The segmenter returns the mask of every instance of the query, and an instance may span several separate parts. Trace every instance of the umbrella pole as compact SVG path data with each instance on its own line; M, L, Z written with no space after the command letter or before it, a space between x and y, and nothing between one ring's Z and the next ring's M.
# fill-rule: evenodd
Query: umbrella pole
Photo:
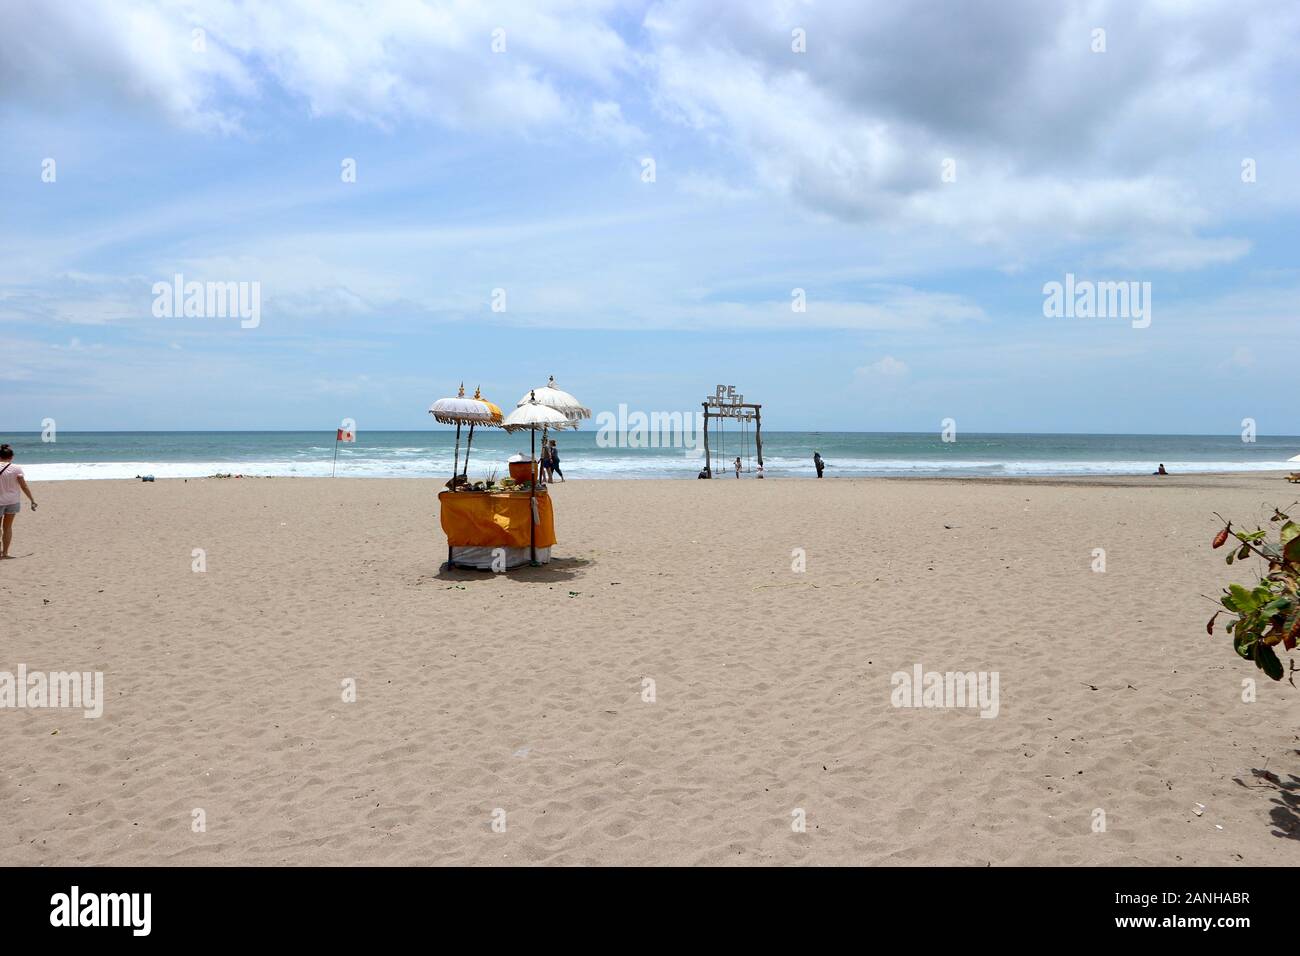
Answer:
M536 508L535 501L537 481L538 477L536 459L536 429L529 429L532 437L531 454L533 461L533 480L530 484L530 562L533 566L537 566L535 539L536 520L534 508Z
M465 464L465 473L467 479L468 465L472 443L472 438L474 430L474 423L471 421L467 439L467 448Z
M459 472L459 443L461 423L457 422L455 453L453 469L453 474L450 489L454 492L456 485L456 478ZM453 548L449 541L448 548L448 568L451 568L453 563Z
M453 470L453 491L455 486L455 479L459 473L459 443L461 427L461 423L457 421L455 452L455 456Z

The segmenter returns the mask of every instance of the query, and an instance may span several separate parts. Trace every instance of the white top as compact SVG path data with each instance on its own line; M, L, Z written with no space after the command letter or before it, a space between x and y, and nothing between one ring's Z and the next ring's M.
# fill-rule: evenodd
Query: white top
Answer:
M24 477L24 473L19 465L12 463L0 463L0 469L4 470L0 477L0 505L8 505L19 503L21 499L21 491L17 480Z

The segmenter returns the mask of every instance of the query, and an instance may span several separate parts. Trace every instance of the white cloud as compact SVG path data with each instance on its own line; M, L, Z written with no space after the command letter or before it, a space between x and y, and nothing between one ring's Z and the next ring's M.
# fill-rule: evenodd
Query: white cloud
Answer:
M152 107L178 125L230 133L243 126L244 112L258 109L272 91L303 102L311 116L340 116L383 126L426 119L457 127L494 128L505 133L535 125L577 122L588 114L563 91L566 85L583 84L595 89L609 88L632 60L619 34L606 21L611 4L564 0L541 7L503 2L472 3L455 0L383 0L365 5L319 0L289 0L257 5L225 0L51 0L38 4L7 4L0 8L0 86L28 103L130 102ZM493 30L504 30L505 52L493 52ZM193 30L204 30L203 50L194 50Z
M1032 0L991 0L954 5L938 0L807 5L761 0L719 11L682 0L664 0L645 16L658 104L665 115L748 162L759 182L815 210L844 220L951 227L972 240L1035 249L1045 236L1085 241L1148 231L1177 236L1187 250L1165 252L1169 268L1191 268L1245 253L1229 239L1211 251L1192 234L1212 218L1217 188L1224 137L1244 138L1256 146L1294 135L1282 125L1278 92L1293 85L1296 71L1291 51L1300 35L1300 10L1280 2L1264 2L1248 22L1230 0L1209 0L1196 6L1093 0L1047 4ZM1090 52L1091 29L1101 23L1108 29L1107 52ZM807 53L790 51L790 28L797 25L807 31ZM941 162L956 159L956 182L941 181Z
M101 103L142 105L181 125L218 132L259 129L282 118L281 97L306 115L345 118L386 128L425 122L516 139L532 131L556 128L625 147L666 138L625 113L630 98L650 101L729 172L738 162L758 186L832 218L922 229L942 226L972 242L1000 245L1011 262L1049 242L1123 238L1150 268L1193 269L1246 255L1240 239L1202 239L1196 234L1228 216L1241 195L1212 185L1226 179L1221 144L1236 141L1275 169L1295 142L1278 98L1298 80L1292 51L1300 36L1300 9L1279 0L1264 0L1244 19L1235 0L1135 5L1117 0L972 0L955 9L949 0L806 4L767 0L721 7L671 0L651 4L635 30L636 3L561 0L543 5L453 0L386 0L366 5L310 0L251 5L228 0L54 0L0 8L0 90L30 108ZM693 159L683 192L713 199L746 198L752 186ZM1090 52L1091 29L1099 23L1107 28L1107 52ZM807 53L790 50L790 29L807 30ZM1300 190L1282 184L1272 201L1300 202ZM939 179L943 160L956 161L956 183ZM192 49L193 29L205 29L206 50ZM493 30L504 30L505 52L493 53Z
M591 104L592 131L596 137L609 140L621 146L627 146L643 141L647 135L636 126L625 119L620 104L614 101L596 101Z
M1249 240L1231 237L1205 238L1184 235L1170 237L1152 236L1124 244L1100 257L1098 261L1101 265L1122 267L1128 269L1149 269L1179 272L1235 262L1248 254L1253 246Z
M721 177L697 172L687 172L675 178L673 182L682 192L693 197L715 201L733 202L753 199L757 195L752 188L731 182Z
M874 363L854 369L854 377L861 381L898 380L907 376L910 371L906 363L892 356L887 355Z
M187 4L168 2L157 3L54 0L37 4L6 4L0 7L0 90L30 106L82 107L83 99L154 108L175 123L207 131L232 132L238 124L237 113L214 105L215 94L221 89L246 98L255 94L253 78L239 57L210 37L202 54L193 49L193 30L199 25Z

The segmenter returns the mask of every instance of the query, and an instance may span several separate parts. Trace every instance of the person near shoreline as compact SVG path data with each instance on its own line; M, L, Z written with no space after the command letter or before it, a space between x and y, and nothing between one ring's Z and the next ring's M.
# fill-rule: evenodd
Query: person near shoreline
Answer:
M813 458L814 465L816 469L816 477L820 479L823 475L825 463L818 451L815 450Z
M551 438L549 451L550 457L552 475L558 475L561 482L565 481L562 470L559 468L560 460L557 443Z
M14 522L21 508L21 497L24 493L29 500L32 510L36 510L37 504L26 481L22 468L14 463L14 453L10 444L2 444L0 448L0 515L2 515L2 530L0 530L0 559L12 558L10 554Z

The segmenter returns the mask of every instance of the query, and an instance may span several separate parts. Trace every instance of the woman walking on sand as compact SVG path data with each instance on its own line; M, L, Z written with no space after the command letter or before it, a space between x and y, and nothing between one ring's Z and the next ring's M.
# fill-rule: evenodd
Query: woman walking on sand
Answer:
M551 483L552 479L552 466L551 451L548 443L544 440L542 443L542 450L539 465L540 479L542 483L547 484Z
M21 507L21 495L25 493L31 504L31 508L35 510L37 505L27 484L22 469L13 462L14 452L10 445L4 443L0 448L0 513L3 517L3 525L0 534L0 558L10 558L13 523Z
M553 438L550 442L550 455L551 469L554 475L558 475L562 483L565 480L562 471L559 466L560 462L558 447L555 440Z

